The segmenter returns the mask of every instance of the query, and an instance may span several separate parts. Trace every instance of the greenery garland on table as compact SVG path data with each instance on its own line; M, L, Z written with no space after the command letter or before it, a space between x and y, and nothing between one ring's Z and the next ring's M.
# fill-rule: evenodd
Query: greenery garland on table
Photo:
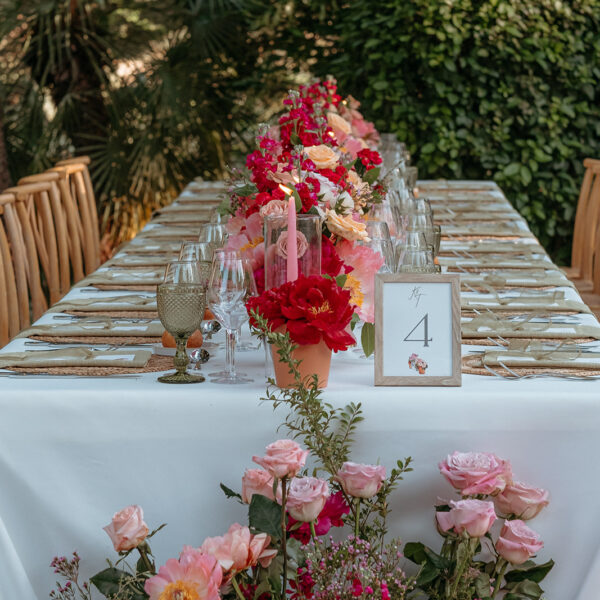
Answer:
M440 464L440 471L463 498L436 507L436 523L445 540L439 553L418 542L404 545L404 556L421 567L415 577L405 576L399 539L386 543L388 498L405 473L412 471L410 457L398 462L386 479L384 466L349 463L353 437L362 418L360 403L336 409L323 401L316 376L302 379L292 352L295 347L287 333L274 333L263 316L254 312L255 333L271 343L296 380L295 388L279 389L271 379L264 400L290 409L283 424L294 438L301 439L316 461L312 477L306 476L305 461L308 453L292 440L281 440L267 447L266 456L252 459L265 468L245 472L241 495L221 484L226 496L248 504L249 528L234 524L223 537L207 538L199 549L186 546L178 559L171 559L157 571L148 540L163 527L149 533L140 507L130 506L116 514L106 529L119 555L119 560L91 578L91 584L109 600L352 600L401 600L405 598L440 600L493 600L503 593L505 600L537 600L543 596L539 583L553 566L553 561L538 566L529 559L543 546L538 536L522 522L535 516L548 503L547 492L513 482L511 465L491 454L456 452ZM52 600L92 599L90 583L80 583L79 557L75 552L72 559L57 556L51 563L56 573L67 580L51 593ZM347 525L353 532L340 542L324 539L331 527ZM496 517L495 506L506 518L500 536L490 533ZM135 564L127 562L135 551L140 555ZM330 496L329 484L337 491ZM325 473L328 481L316 478Z

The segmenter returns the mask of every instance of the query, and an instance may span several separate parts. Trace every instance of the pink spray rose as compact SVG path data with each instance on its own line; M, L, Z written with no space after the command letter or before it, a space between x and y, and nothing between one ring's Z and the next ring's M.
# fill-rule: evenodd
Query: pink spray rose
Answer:
M288 512L295 520L303 522L310 522L315 521L323 509L330 494L329 486L326 481L313 477L293 478L289 488L286 506Z
M384 466L376 465L367 465L350 462L345 462L335 477L335 480L339 482L346 493L352 497L363 498L371 498L378 492L386 476L386 471Z
M493 454L474 452L464 453L455 451L452 455L448 456L445 461L439 464L440 472L456 489L460 490L463 496L476 495L491 495L501 492L507 484L512 482L512 473L510 463L499 458Z
M436 518L439 526L442 531L448 531L452 529L459 535L466 531L469 536L475 538L481 537L487 533L496 519L493 502L469 499L468 500L450 501L451 510L448 512L436 512Z
M532 519L546 506L549 504L549 495L547 491L539 488L530 487L518 482L514 482L506 487L495 499L496 506L499 512L505 515L514 515L524 521Z
M274 549L269 549L270 537L264 533L252 535L248 527L235 523L229 529L225 535L205 539L200 550L215 557L221 566L225 574L230 575L243 571L260 563L262 567L267 567L278 552Z
M284 477L292 478L304 467L309 452L302 449L294 440L284 439L275 442L267 446L265 456L261 457L253 456L252 460L260 466L267 470L272 476L280 479Z
M213 556L203 553L199 550L186 546L181 553L179 560L169 559L159 570L158 574L150 578L145 582L144 589L149 596L149 600L179 600L183 598L192 598L196 600L220 600L219 590L222 580L222 570L217 561Z
M131 505L118 512L113 515L111 523L103 528L109 536L117 552L126 551L135 548L143 542L148 534L149 530L146 524L143 520L143 511L141 507L136 505Z
M253 495L256 494L262 495L274 501L273 488L273 484L274 480L272 475L268 472L262 469L246 469L246 470L242 479L242 500L246 503L250 503Z
M500 556L512 564L517 565L522 564L543 548L543 543L540 539L537 533L532 530L521 520L505 521L496 545L496 549Z

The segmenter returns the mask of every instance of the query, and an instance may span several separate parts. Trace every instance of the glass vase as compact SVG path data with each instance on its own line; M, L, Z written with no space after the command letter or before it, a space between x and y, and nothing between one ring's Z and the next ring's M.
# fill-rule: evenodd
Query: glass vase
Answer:
M264 226L265 250L265 289L277 287L287 282L287 237L288 221L287 216L274 215L265 217ZM296 224L297 234L298 262L298 275L321 275L322 218L317 215L302 214L297 216Z

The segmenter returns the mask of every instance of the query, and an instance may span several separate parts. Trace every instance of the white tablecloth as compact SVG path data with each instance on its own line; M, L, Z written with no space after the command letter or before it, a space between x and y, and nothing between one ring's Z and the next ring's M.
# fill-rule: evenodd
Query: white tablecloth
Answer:
M254 377L254 383L242 386L213 385L166 386L156 382L156 373L128 379L0 377L0 600L45 600L56 579L48 565L54 555L67 555L74 549L83 557L82 570L86 577L103 568L105 556L115 556L109 539L101 529L118 509L133 503L142 505L150 528L166 521L169 525L151 542L159 564L178 555L184 544L200 545L206 536L221 534L235 521L246 523L246 510L236 502L226 500L218 486L219 482L240 490L244 468L252 466L251 455L262 453L266 444L288 434L276 430L286 413L258 400L264 392L264 352L238 353L239 367ZM551 491L551 504L532 523L547 545L539 555L541 562L553 557L558 564L543 583L548 600L597 600L600 583L600 527L594 518L600 491L596 465L600 451L600 380L572 381L550 378L510 381L494 377L464 375L460 388L373 388L373 363L350 351L334 356L329 385L323 397L335 406L361 401L366 419L359 427L353 459L359 462L380 462L391 469L396 459L412 455L415 467L393 496L390 533L407 541L421 540L437 549L442 544L433 524L433 505L439 497L453 498L453 491L437 471L437 463L454 450L491 451L512 462L516 479ZM68 298L114 296L119 292L94 292L74 288ZM221 352L205 367L205 371L219 370L225 360ZM24 340L14 340L2 352L25 349ZM503 198L494 183L487 187ZM464 346L463 353L476 349Z
M152 545L160 562L177 555L184 543L199 545L205 536L223 533L232 521L245 522L245 508L225 499L218 487L219 481L239 490L244 467L252 467L251 454L261 454L266 444L287 434L275 431L285 414L258 400L264 390L263 352L238 353L240 367L252 374L256 382L243 387L211 384L169 387L155 382L156 374L143 375L140 379L52 379L0 378L0 599L45 599L55 578L48 566L52 557L79 550L87 576L103 567L103 559L114 551L102 528L115 511L133 502L142 505L150 528L166 521L170 525L155 537ZM406 541L421 540L439 548L440 540L434 530L432 505L438 497L451 497L452 491L437 471L437 462L455 449L490 451L511 460L518 479L551 490L551 505L531 523L547 543L539 559L555 558L557 565L545 582L549 600L597 600L598 563L593 561L599 549L600 527L593 518L600 493L596 464L600 448L600 381L576 382L551 379L512 381L465 375L461 388L373 388L373 364L351 352L335 356L325 399L337 406L362 401L366 419L359 427L354 460L383 463L391 469L396 458L413 455L415 469L394 493L390 532ZM16 340L10 348L18 349L23 340ZM216 357L213 365L222 364L222 357ZM585 588L586 577L595 583Z

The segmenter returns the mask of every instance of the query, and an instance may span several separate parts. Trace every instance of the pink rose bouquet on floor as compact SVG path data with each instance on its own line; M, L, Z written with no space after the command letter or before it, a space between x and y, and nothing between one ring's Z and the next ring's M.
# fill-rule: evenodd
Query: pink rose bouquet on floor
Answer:
M437 506L435 515L437 527L444 540L441 551L437 553L420 542L406 544L405 557L422 566L416 585L432 600L455 600L470 599L489 600L504 597L514 600L529 600L541 598L543 591L539 584L554 565L552 560L540 565L530 560L544 547L540 537L524 523L523 519L533 519L548 503L548 492L513 481L512 468L509 462L490 453L472 452L455 452L439 463L439 471L461 496L461 500L450 500ZM498 522L502 523L499 536L495 526Z

